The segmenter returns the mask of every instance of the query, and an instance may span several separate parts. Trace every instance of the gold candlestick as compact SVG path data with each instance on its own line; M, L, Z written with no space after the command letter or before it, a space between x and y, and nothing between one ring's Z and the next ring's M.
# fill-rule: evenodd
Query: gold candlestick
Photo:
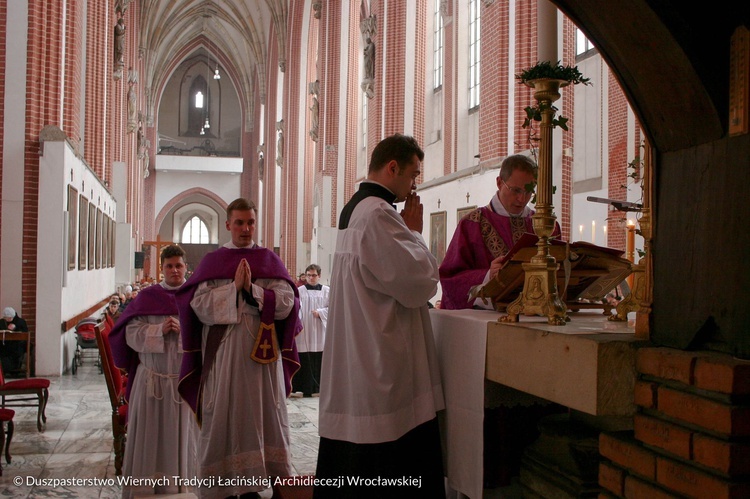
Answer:
M508 305L507 310L508 315L500 319L505 322L517 322L519 314L530 315L537 314L547 316L549 324L564 325L567 319L566 308L558 294L557 287L557 271L559 267L549 250L549 239L554 232L556 217L553 212L552 199L552 133L555 110L551 104L560 98L560 88L570 84L566 80L546 78L540 78L525 83L535 90L534 95L541 113L538 174L537 178L536 211L532 218L533 231L539 238L536 255L532 257L530 263L524 263L525 278L523 291L518 298Z

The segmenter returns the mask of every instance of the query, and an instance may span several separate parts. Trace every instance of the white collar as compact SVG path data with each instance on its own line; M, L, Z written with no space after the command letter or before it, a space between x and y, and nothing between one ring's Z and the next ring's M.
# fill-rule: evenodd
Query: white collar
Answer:
M255 245L254 241L250 241L252 242L247 246L243 247L240 247L236 246L230 239L230 241L224 244L223 247L231 249L252 249Z
M523 217L525 218L531 216L533 212L528 205L525 206L523 211L519 214L510 214L506 209L502 203L499 198L499 194L497 192L492 198L490 204L493 211L494 212L499 215L509 217Z

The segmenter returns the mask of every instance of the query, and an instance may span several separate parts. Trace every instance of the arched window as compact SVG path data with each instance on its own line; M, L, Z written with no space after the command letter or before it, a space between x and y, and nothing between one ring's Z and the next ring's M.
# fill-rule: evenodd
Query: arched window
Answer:
M190 103L188 111L188 132L184 135L189 135L198 136L204 124L207 116L207 104L211 104L206 100L208 99L207 90L207 81L203 76L199 75L194 78L190 90Z
M181 242L184 244L205 244L209 243L209 236L207 227L203 220L195 214L185 225L182 232Z

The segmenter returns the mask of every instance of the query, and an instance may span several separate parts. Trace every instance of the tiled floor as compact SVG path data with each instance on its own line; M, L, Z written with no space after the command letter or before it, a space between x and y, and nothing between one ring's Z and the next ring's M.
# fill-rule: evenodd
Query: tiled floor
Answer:
M8 465L2 457L2 476L0 480L0 497L21 498L53 497L78 498L119 498L122 492L114 471L114 455L112 451L111 408L104 380L89 360L80 368L75 376L68 374L58 378L53 378L46 412L47 422L44 433L36 430L36 408L15 408L15 430L10 448L12 460ZM287 405L291 429L292 459L295 472L301 475L313 474L315 470L318 442L318 398L313 398L288 399ZM86 483L59 483L54 480L71 482L74 478Z

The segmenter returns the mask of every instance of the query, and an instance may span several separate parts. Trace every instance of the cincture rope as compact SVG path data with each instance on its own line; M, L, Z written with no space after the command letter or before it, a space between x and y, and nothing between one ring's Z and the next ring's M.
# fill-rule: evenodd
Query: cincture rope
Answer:
M159 387L158 389L155 380L157 378L164 380L168 380L168 385L172 387L170 390L172 392L171 397L173 402L180 404L183 402L176 389L177 384L176 382L179 378L179 374L166 374L157 372L144 366L140 366L141 369L145 369L148 373L147 382L147 394L148 396L157 400L164 400L164 394L161 387L164 383L158 383Z

